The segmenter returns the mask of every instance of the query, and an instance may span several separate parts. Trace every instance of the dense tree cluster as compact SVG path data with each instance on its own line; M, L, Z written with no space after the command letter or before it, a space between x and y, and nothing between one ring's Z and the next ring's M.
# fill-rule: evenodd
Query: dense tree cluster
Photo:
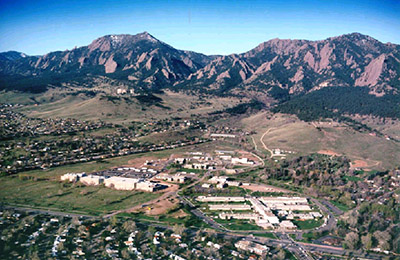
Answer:
M369 94L369 89L361 87L328 87L304 95L294 96L288 101L280 104L271 110L274 112L279 112L291 114L296 114L301 120L308 121L318 120L322 118L328 118L343 119L343 114L351 114L372 115L381 117L400 118L400 96L395 94L388 94L381 97L377 97Z

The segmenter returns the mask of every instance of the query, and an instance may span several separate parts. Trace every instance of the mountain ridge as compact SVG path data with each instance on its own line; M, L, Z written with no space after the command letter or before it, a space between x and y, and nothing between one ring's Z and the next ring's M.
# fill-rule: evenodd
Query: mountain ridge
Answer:
M249 90L259 91L267 95L275 88L279 88L289 95L305 93L329 86L344 86L369 87L370 93L378 96L390 93L397 93L400 89L400 46L392 43L383 43L369 36L358 33L351 33L316 41L277 38L264 42L244 53L227 55L206 55L190 51L179 50L157 39L146 31L135 35L123 34L101 36L88 45L64 51L51 52L41 56L29 56L13 59L3 58L5 53L0 53L0 78L15 79L17 83L20 78L53 78L49 84L46 80L43 84L49 85L62 83L70 78L84 79L89 76L104 76L127 82L132 88L151 89L173 88L181 90L193 90L224 94L238 92L244 93ZM1 83L0 88L13 90L13 84L7 84L6 88ZM68 79L62 76L68 74Z

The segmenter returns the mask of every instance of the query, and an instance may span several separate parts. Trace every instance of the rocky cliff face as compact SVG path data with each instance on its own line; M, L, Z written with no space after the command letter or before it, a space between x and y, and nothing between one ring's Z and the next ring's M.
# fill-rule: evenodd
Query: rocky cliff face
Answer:
M217 88L227 84L219 79L228 77L236 79L231 85L247 88L269 89L276 86L292 94L306 92L329 86L368 86L373 94L380 95L393 89L400 89L400 45L384 44L368 36L354 33L320 41L288 40L274 39L263 43L248 52L237 55L221 57L212 61L202 69L189 76L190 81L188 83L192 85Z
M205 55L177 50L170 46L156 39L146 32L135 35L109 35L96 39L89 45L71 50L54 52L38 57L29 57L12 62L4 63L0 61L0 73L7 75L15 75L17 74L37 77L42 75L70 73L79 74L83 76L88 74L93 75L100 75L111 76L123 80L129 80L137 84L142 84L151 87L156 86L158 87L171 85L176 81L185 79L187 76L203 67L211 59Z
M329 86L367 86L372 94L379 95L400 90L400 45L382 43L368 36L356 33L334 37L319 41L272 39L245 53L225 56L208 56L194 52L178 50L162 42L145 32L137 35L108 35L95 40L89 45L71 50L54 52L38 57L23 57L19 54L0 54L0 74L9 76L39 77L43 75L61 75L65 74L92 75L100 75L130 82L135 85L161 88L170 87L185 89L207 89L211 91L228 92L234 88L267 91L278 88L290 94L308 92ZM66 80L62 76L59 80Z

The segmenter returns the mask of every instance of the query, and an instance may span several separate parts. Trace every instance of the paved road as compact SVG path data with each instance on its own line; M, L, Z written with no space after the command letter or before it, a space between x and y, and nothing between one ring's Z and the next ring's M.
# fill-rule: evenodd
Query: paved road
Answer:
M338 215L342 215L344 213L343 211L339 209L331 203L328 201L324 199L322 199L321 202L323 204L331 210L334 214Z
M382 255L376 254L369 254L361 253L357 251L343 249L343 248L324 245L320 245L308 243L297 242L297 245L293 245L293 242L289 239L274 239L259 237L255 237L250 235L245 237L246 239L251 240L255 242L261 243L266 245L277 246L279 245L290 250L295 247L301 246L306 251L321 253L327 254L340 255L352 255L356 257L375 260L382 259ZM238 236L233 235L234 237ZM228 235L232 236L232 234Z
M300 244L295 241L287 234L283 232L284 233L275 233L280 240L287 241L291 241L291 242L287 247L291 252L295 254L298 259L311 260L313 260L313 257L308 254L304 248Z
M72 213L55 211L49 210L44 210L31 208L25 207L4 206L0 206L0 210L5 210L10 209L14 210L21 211L34 214L46 214L54 216L71 217L81 217L89 219L100 219L100 217L89 215Z
M312 198L310 198L322 211L328 214L327 220L324 225L316 229L319 231L329 231L335 228L336 228L337 221L336 221L335 217L329 209L323 205L322 204L319 200Z

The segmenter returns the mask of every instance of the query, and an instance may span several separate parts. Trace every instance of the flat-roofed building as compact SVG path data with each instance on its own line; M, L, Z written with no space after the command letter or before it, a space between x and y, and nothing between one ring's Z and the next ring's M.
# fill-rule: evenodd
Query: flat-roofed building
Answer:
M278 217L277 217L271 212L266 212L266 216L265 219L269 221L267 222L269 222L274 225L279 224L279 222L280 222Z
M185 164L183 167L187 169L198 169L202 170L211 169L213 166L207 163L192 163L190 164Z
M279 219L272 213L270 209L257 199L255 198L251 198L250 201L254 209L257 213L261 215L261 219L265 220L272 224L279 224Z
M247 251L251 253L254 253L258 255L263 255L267 253L268 253L269 249L267 246L250 241L246 240L241 240L236 243L235 242L235 247L241 250Z
M69 173L65 174L60 177L61 181L65 181L74 182L79 181L80 178L86 176L86 173L82 172L84 173Z
M251 206L247 204L210 204L209 207L209 209L213 211L216 210L251 210Z
M198 201L203 202L244 202L245 200L245 198L243 197L227 197L209 196L199 196L195 199Z
M286 220L282 221L279 225L280 228L287 230L293 230L297 229L297 226L292 222L288 220Z
M228 181L229 179L229 177L225 176L214 176L207 181L210 183L216 184L219 183L224 183Z
M135 189L150 192L152 192L160 190L165 188L169 186L158 184L159 183L155 183L148 181L140 181L142 182L138 182Z
M235 138L236 136L237 135L229 134L222 134L214 133L210 135L210 137L219 138Z
M203 183L201 187L204 188L210 188L211 186L212 185L208 183L204 183L204 185Z
M228 181L225 183L229 186L231 186L238 187L242 185L242 182L238 181Z
M187 180L187 177L181 174L175 174L173 175L169 174L164 173L157 175L156 178L172 182L176 182L183 183Z
M263 228L264 229L272 229L275 227L266 219L258 218L260 219L257 219L255 222L257 223L255 224Z
M288 205L291 204L308 204L308 202L307 198L301 197L261 197L260 200L265 203L268 204L279 204L283 203Z
M230 155L220 155L219 157L223 160L230 161L232 158L232 156Z
M235 152L234 151L224 150L215 150L215 153L220 154L218 155L225 154L234 154Z
M137 188L137 184L139 181L139 179L130 178L122 177L118 177L114 176L109 178L104 181L106 187L113 188L119 190L133 190Z
M270 205L270 208L276 210L274 209L278 210L295 211L308 211L312 210L310 206L308 205L295 205L277 204L273 204L275 205Z
M289 210L310 211L311 209L312 208L308 205L308 201L307 198L301 197L261 197L260 200L261 201L270 208L272 209L281 210L285 210L289 211Z
M94 186L102 184L106 178L102 176L92 175L87 175L89 176L84 176L80 178L80 180L83 184L91 186Z
M324 216L319 212L310 212L309 214L316 218L320 218Z
M258 214L250 213L228 213L222 212L224 213L220 213L219 216L220 219L227 219L225 220L234 219L241 219L252 220L257 221L255 220L259 219L259 215Z
M255 162L248 160L250 159L243 157L245 158L238 158L236 157L231 159L232 164L240 164L253 165L254 163Z

